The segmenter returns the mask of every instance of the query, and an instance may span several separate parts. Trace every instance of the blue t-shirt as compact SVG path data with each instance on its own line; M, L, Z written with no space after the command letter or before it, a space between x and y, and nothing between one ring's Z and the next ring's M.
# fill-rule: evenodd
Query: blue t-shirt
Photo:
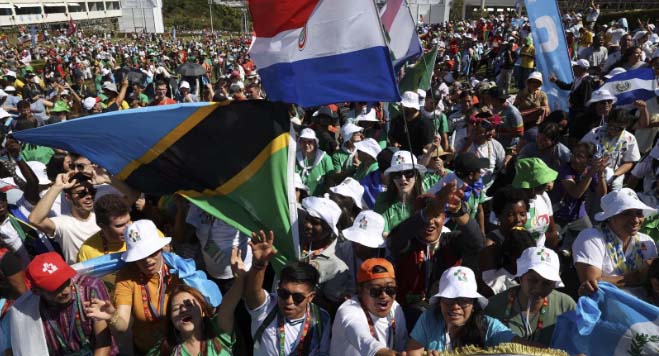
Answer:
M425 350L429 350L446 351L446 334L445 323L441 315L437 309L432 308L425 311L420 317L414 327L410 335L415 340L424 347ZM502 343L510 342L514 336L511 330L504 325L498 320L484 315L484 323L487 328L484 343L486 348L496 346Z

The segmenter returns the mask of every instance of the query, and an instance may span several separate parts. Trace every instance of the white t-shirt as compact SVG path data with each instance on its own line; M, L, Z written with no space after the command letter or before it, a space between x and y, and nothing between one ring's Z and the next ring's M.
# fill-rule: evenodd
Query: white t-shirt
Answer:
M639 163L632 169L631 174L635 177L639 179L643 179L643 192L647 193L651 193L657 188L656 186L657 180L659 176L659 165L654 171L652 168L655 158L651 156L647 156Z
M330 356L373 356L378 351L385 348L400 352L405 351L408 335L403 311L398 303L394 300L390 314L386 317L379 317L369 312L377 339L371 335L367 318L361 305L356 296L341 304L334 319L330 349ZM391 323L392 318L395 322L395 332L392 332Z
M549 227L550 219L553 215L552 203L547 193L543 191L542 195L538 195L529 201L529 210L527 214L527 221L525 226L528 231L536 241L538 247L544 247L546 238L545 233Z
M475 154L478 158L488 158L490 163L488 168L481 170L483 182L487 188L493 180L496 167L502 167L505 159L506 152L500 142L495 139L492 139L485 142L483 145L477 146L473 144L469 147L468 152ZM459 150L462 148L455 148Z
M262 335L259 340L254 340L254 345L253 356L264 356L279 355L279 351L278 324L276 316L269 325L264 330ZM252 310L248 309L251 319L251 333L253 337L256 332L272 310L277 307L277 297L262 290L266 297L264 303L260 306ZM293 320L287 320L284 324L285 341L284 354L291 355L291 349L297 348L297 342L303 327L306 314L304 318ZM323 326L323 332L321 340L321 349L327 349L329 346L330 333L329 322L327 327ZM317 348L311 348L309 355L321 355ZM311 329L305 337L312 337Z
M242 257L247 271L251 267L252 257L251 249L248 244L249 237L222 221L212 216L196 206L190 205L186 219L186 222L195 228L196 234L201 246L203 259L206 266L206 270L211 277L218 279L229 279L233 277L230 264L231 252L234 246L238 246L242 253Z
M584 263L601 269L603 277L616 276L615 269L606 246L606 240L602 231L596 228L588 228L579 234L572 247L574 263ZM655 243L649 236L642 233L638 233L642 256L644 261L657 257L657 249ZM629 244L624 252L626 257L631 257L636 249L636 243L633 239Z
M0 225L0 237L5 246L19 257L23 265L23 268L26 268L30 261L30 257L24 244L18 233L14 228L8 216Z
M505 268L495 269L487 270L482 272L482 277L483 281L487 284L495 295L505 291L515 286L519 285L515 279L514 275L510 274Z
M601 126L593 129L582 138L582 142L592 142L596 147L600 147L602 153L609 156L609 168L615 171L624 162L635 162L639 161L641 157L638 145L635 136L626 130L623 130L619 137L615 139L609 139L605 127ZM612 183L614 187L621 187L624 179L624 175L617 177Z
M96 223L95 214L92 212L86 221L82 221L68 215L63 215L51 218L55 226L55 232L53 238L60 244L65 260L68 264L73 264L77 262L77 257L80 247L88 238L97 233L100 229Z

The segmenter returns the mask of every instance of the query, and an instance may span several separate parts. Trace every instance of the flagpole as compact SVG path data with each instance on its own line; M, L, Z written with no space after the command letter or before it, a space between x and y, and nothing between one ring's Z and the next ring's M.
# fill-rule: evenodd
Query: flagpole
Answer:
M209 10L210 18L211 34L214 32L213 27L213 21L212 10L212 6L213 0L209 0Z

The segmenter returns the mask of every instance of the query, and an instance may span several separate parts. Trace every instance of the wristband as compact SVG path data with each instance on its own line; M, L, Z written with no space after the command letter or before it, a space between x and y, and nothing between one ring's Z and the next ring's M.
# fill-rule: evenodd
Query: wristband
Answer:
M252 263L252 264L251 268L257 270L262 270L266 268L267 268L268 264L267 261L266 263Z

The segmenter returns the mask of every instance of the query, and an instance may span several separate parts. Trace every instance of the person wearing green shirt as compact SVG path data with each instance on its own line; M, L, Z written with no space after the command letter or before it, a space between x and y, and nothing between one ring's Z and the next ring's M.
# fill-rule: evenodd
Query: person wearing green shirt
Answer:
M426 166L427 170L423 177L422 186L422 191L425 192L427 191L451 171L444 167L444 160L448 158L451 154L450 152L444 151L442 147L438 143L434 143L430 148L428 153L420 157L420 163L425 166Z
M377 157L381 150L379 143L373 139L369 138L355 143L355 149L356 155L352 165L357 168L352 176L355 180L361 181L365 177L371 173L378 170L379 166L377 161Z
M322 195L326 191L325 181L326 175L334 171L332 160L323 150L318 149L318 139L315 132L311 128L306 128L301 131L298 141L298 150L296 156L296 161L295 171L300 174L302 181L309 189L310 195Z
M564 313L575 309L576 305L573 299L566 294L556 291L555 288L564 287L559 274L560 264L558 256L553 250L543 247L530 247L523 251L522 255L517 259L517 276L521 285L509 289L490 298L485 314L499 320L521 338L548 346L550 345L557 317Z
M411 216L414 201L421 192L421 177L426 172L426 168L418 163L418 159L409 151L399 150L392 157L391 166L385 171L385 175L391 178L385 193L379 195L376 202L374 210L382 215L385 219L385 231L387 233L401 222Z
M340 131L342 144L340 149L332 155L332 162L334 166L334 173L352 172L356 169L353 165L353 160L355 153L355 144L363 139L363 128L351 123L348 123L342 126Z
M147 356L165 355L178 356L195 356L199 355L218 356L231 356L233 344L234 311L242 296L246 274L246 270L237 247L233 248L231 255L231 266L235 277L233 285L224 296L216 314L203 295L196 289L182 283L174 287L169 299L166 316L166 336L148 352Z
M372 108L369 112L365 114L361 114L356 117L354 123L365 129L363 130L364 137L375 139L378 143L382 149L387 148L387 136L385 131L381 127L380 122L377 117L376 110Z

